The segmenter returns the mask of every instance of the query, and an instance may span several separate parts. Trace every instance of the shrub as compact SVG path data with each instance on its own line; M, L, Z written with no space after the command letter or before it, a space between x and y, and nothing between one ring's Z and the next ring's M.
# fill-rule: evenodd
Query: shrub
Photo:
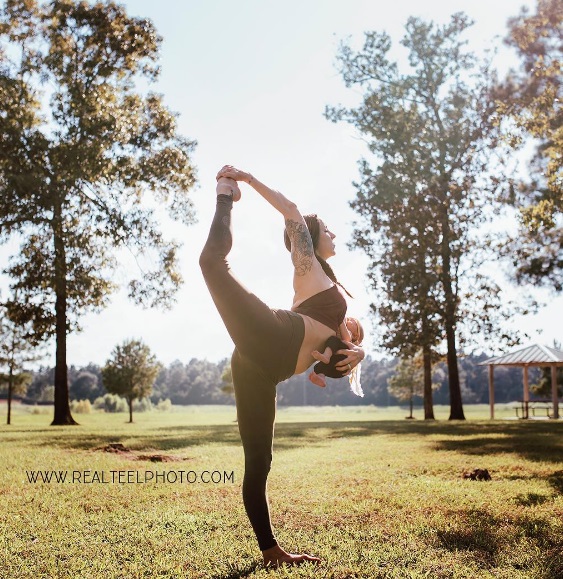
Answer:
M98 409L102 409L106 412L114 413L121 412L127 412L128 408L127 401L123 398L117 395L107 393L102 397L98 397L94 402L94 408Z
M170 399L167 399L163 400L159 400L158 405L157 403L156 409L159 411L167 412L172 410L172 404Z
M153 407L152 403L150 399L151 398L141 398L143 399L133 401L133 411L136 412L145 412L152 411Z
M102 409L106 412L114 413L127 412L129 411L128 403L126 399L116 394L107 393L102 397L96 398L93 405L95 409ZM151 411L153 408L152 402L147 398L133 401L133 410L136 412L144 412Z
M92 410L92 406L89 400L85 399L86 400L75 400L71 401L70 406L72 412L82 414L90 414Z

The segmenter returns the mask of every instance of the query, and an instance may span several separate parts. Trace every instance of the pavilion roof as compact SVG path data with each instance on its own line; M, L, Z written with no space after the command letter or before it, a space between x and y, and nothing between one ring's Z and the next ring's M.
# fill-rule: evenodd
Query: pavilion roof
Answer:
M551 365L549 364L563 365L563 351L553 348L537 344L534 344L527 347L499 356L488 359L478 365L516 365L520 366L533 365Z

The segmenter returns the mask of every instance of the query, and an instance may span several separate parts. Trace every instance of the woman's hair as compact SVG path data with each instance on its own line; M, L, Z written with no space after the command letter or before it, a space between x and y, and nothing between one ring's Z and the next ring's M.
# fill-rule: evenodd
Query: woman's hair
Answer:
M328 263L316 253L320 235L320 229L319 220L316 214L308 214L303 216L310 234L315 252L315 255L325 273L332 281L343 289L349 297L353 297L337 279L332 269ZM284 242L287 249L291 252L291 242L287 233L287 230L284 229Z
M363 341L364 337L364 331L363 327L360 322L357 318L350 317L346 317L346 321L353 321L356 325L357 330L357 334L356 336L352 335L352 340L350 341L356 345L361 345Z

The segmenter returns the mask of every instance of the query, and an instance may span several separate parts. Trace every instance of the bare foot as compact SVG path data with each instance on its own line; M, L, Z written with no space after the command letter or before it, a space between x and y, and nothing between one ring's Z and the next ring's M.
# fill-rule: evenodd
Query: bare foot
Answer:
M217 195L228 195L232 196L234 202L240 201L241 197L241 192L236 181L233 179L225 177L218 178L216 189Z
M315 374L317 373L313 372L309 375L309 380L314 384L320 387L326 387L326 380L323 374Z
M315 350L311 353L312 357L316 360L324 363L327 364L330 362L330 355L326 355L325 353L319 353L321 352Z
M265 567L278 567L281 565L299 565L307 561L318 563L322 562L319 558L306 554L294 554L285 552L282 548L277 545L267 550L262 551Z

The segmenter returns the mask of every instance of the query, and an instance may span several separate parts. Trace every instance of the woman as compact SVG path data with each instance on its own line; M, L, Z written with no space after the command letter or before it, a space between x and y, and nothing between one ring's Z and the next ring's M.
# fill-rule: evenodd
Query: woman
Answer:
M243 501L262 553L265 565L298 564L304 561L320 562L319 558L304 554L288 554L277 543L271 526L266 488L266 483L271 464L276 404L276 387L278 383L309 368L314 361L311 352L323 348L327 339L336 334L346 312L346 302L337 287L338 281L325 260L334 255L334 236L320 219L309 216L313 236L296 205L249 174L226 165L218 174L216 210L208 238L200 258L200 265L212 298L235 345L231 363L239 429L245 456L245 471L243 483ZM232 273L226 259L232 246L231 213L233 203L242 197L236 181L245 181L284 216L294 270L294 297L292 311L272 309L241 285ZM346 356L336 367L346 375L364 358L364 351L359 347L347 342L349 348L338 352Z

